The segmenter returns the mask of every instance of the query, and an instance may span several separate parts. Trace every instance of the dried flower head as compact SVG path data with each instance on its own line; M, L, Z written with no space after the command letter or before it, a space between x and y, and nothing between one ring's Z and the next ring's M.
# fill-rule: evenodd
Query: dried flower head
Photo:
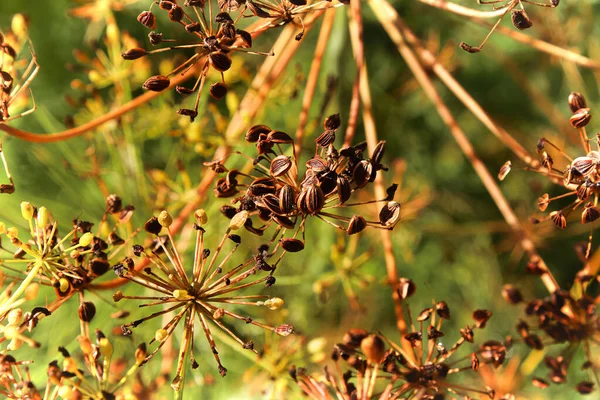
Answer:
M504 10L497 22L496 22L480 45L476 47L471 46L464 42L460 42L460 47L464 50L470 53L476 53L480 52L487 41L506 15L510 13L511 17L511 21L514 27L520 30L525 30L532 27L533 23L527 14L523 5L525 3L543 7L556 8L559 4L561 0L544 0L541 2L537 2L525 0L503 0L483 1L479 0L479 4L492 4L495 10Z
M268 246L261 246L256 254L240 264L231 265L231 258L240 245L242 238L233 232L243 226L248 214L244 210L234 217L214 252L204 245L206 215L201 209L195 213L195 224L196 238L193 261L187 264L176 244L171 232L169 215L165 212L148 220L144 229L156 237L155 244L151 247L133 246L133 252L138 257L147 258L152 266L136 272L133 260L128 258L113 267L117 275L157 293L151 296L130 296L118 291L113 297L115 301L129 299L149 301L141 306L165 306L162 310L122 326L123 334L130 334L131 330L144 322L173 311L176 315L157 332L150 343L158 342L156 349L145 358L144 362L150 360L166 342L179 324L183 323L183 333L175 377L171 385L176 392L182 391L184 381L185 361L189 353L192 369L199 366L194 355L195 332L201 328L210 346L221 376L225 376L228 370L222 365L215 341L211 332L210 323L236 340L243 348L256 353L253 342L243 340L229 328L226 322L236 320L272 331L281 336L287 336L293 332L292 326L287 324L272 327L226 309L225 306L254 306L277 310L283 306L283 299L263 295L244 295L238 292L261 283L270 288L275 282L275 277L265 273L273 269L268 263ZM225 250L228 246L234 246L229 250ZM160 235L164 230L167 235Z
M338 114L327 117L324 124L325 131L316 139L316 155L306 162L304 176L300 179L297 154L287 155L284 146L293 151L294 140L287 134L264 125L251 126L246 135L246 141L257 144L258 156L253 159L253 173L245 174L236 169L226 170L221 160L204 164L218 171L227 171L227 176L218 180L214 192L217 197L235 197L232 202L238 207L224 206L221 210L229 219L241 211L245 211L265 222L262 226L256 226L252 218L246 219L244 226L247 230L260 235L272 224L278 226L273 241L281 234L279 245L286 251L294 252L304 250L304 241L297 238L301 230L304 238L305 219L315 216L328 224L351 235L359 233L369 226L392 230L400 218L400 204L393 200L397 185L390 186L384 199L360 201L350 201L352 196L375 180L379 172L388 170L382 162L386 141L380 142L369 159L362 156L366 148L366 142L339 150L334 145L336 132L342 122ZM333 212L338 209L377 203L384 202L377 221L371 221L358 214L349 217ZM284 237L286 230L296 230L291 238Z
M40 394L33 384L28 366L33 361L17 361L12 355L6 354L0 354L0 392L5 398L12 399L35 400L41 400L42 398Z
M0 224L0 235L6 236L13 247L12 256L0 258L0 266L12 274L11 278L20 282L19 286L13 293L4 306L0 307L0 314L19 300L33 281L38 280L42 284L54 287L57 298L56 305L61 304L75 293L84 291L92 281L106 273L110 268L110 260L117 256L127 243L128 237L135 235L128 224L133 212L133 206L124 205L120 197L114 194L107 197L105 214L96 234L92 233L93 223L77 219L73 221L73 226L64 236L60 235L58 221L53 221L50 212L44 207L35 207L28 202L21 203L21 215L27 222L29 239L24 239L16 227L5 228L4 224ZM111 218L114 222L114 227L110 228L108 222ZM1 249L8 252L8 246Z
M79 343L80 357L72 356L66 347L59 347L59 351L63 358L61 366L57 360L52 361L47 368L47 381L46 394L51 390L63 399L116 400L129 398L138 400L138 398L130 395L130 391L125 385L135 377L147 354L146 346L143 342L133 352L133 364L122 374L120 364L124 362L114 354L113 343L97 328L93 340L88 331L83 331L77 339ZM80 358L82 358L85 369L81 368Z
M592 140L588 138L586 128L591 118L590 110L586 106L585 98L579 93L573 92L569 97L568 105L573 114L571 118L571 125L578 130L579 135L583 149L583 154L574 158L546 138L539 139L537 146L537 151L540 156L540 167L532 171L548 176L551 181L563 187L567 192L555 196L545 193L537 199L537 207L542 212L546 212L551 204L560 203L564 198L574 197L574 200L558 210L552 210L547 213L546 217L534 220L534 224L550 220L560 229L566 229L568 222L568 217L575 212L580 213L581 224L589 224L590 232L586 256L589 257L592 247L593 222L600 218L600 210L598 203L600 192L600 134L595 140L598 150L592 150L590 144ZM555 159L563 159L566 163L563 169L559 167L560 163ZM506 164L502 168L500 175L503 175Z
M598 382L600 365L598 361L600 330L600 316L596 305L600 302L600 295L593 296L586 293L597 279L585 268L578 273L571 290L565 290L559 289L546 298L524 301L523 296L515 286L505 286L503 293L508 301L512 304L524 304L525 317L517 322L516 328L524 343L532 349L537 350L545 349L548 354L553 348L566 345L558 355L545 355L544 364L549 369L548 380L538 377L533 378L534 384L538 387L548 387L548 382L559 384L567 382L567 373L578 350L582 350L586 360L581 366L580 370L586 371L588 377L577 382L576 389L583 395L598 389L593 382Z
M484 329L492 313L486 310L474 310L473 315L474 323L460 330L460 337L450 349L444 346L438 338L446 336L442 329L443 320L450 320L450 309L444 301L436 303L420 312L414 320L408 308L406 324L411 330L403 336L404 344L397 344L380 334L370 333L361 329L353 329L347 332L342 342L336 345L332 357L336 365L337 375L325 370L326 381L322 383L302 372L294 371L292 376L297 380L304 393L315 399L326 399L335 398L332 393L340 399L387 399L392 398L415 399L434 399L443 398L445 394L468 397L468 393L476 393L494 398L494 393L492 389L466 386L461 382L454 382L452 376L471 370L477 373L480 363L488 363L497 367L503 364L506 354L506 348L503 343L495 341L485 341L468 356L451 363L449 359L467 343L473 343L476 329ZM414 292L414 285L411 280L403 279L401 286L407 289L403 302ZM340 359L344 361L351 370L341 375Z
M36 56L26 34L27 28L26 20L22 15L18 14L13 19L13 26L17 27L18 31L9 32L6 36L0 33L0 123L5 123L32 113L35 109L35 103L30 90L28 91L29 86L39 71L39 67ZM26 111L14 113L10 107L19 108L23 108L23 104L17 104L28 93L32 103L31 108ZM25 65L18 60L18 56L25 44L29 44L29 49L31 56L30 60Z
M187 0L181 6L175 1L162 0L153 2L149 10L142 13L138 16L138 21L147 28L152 29L156 27L156 17L151 9L156 5L161 10L167 13L169 20L173 23L181 26L190 39L180 44L177 39L170 39L163 37L163 33L152 31L149 35L150 43L155 46L163 43L179 43L158 49L148 51L141 48L132 48L122 53L122 57L127 60L135 60L149 55L170 51L192 49L196 53L166 75L158 75L148 78L143 85L144 89L152 91L162 91L170 86L170 77L176 74L185 72L198 65L199 76L195 84L192 88L177 86L176 91L183 95L197 93L193 109L180 109L178 113L189 117L193 121L198 115L200 96L208 74L211 69L221 75L222 82L212 86L210 93L217 98L223 98L227 90L223 73L231 68L232 60L230 55L234 52L243 52L267 56L273 54L249 51L252 46L252 35L248 32L235 27L236 22L228 12L213 13L213 0Z

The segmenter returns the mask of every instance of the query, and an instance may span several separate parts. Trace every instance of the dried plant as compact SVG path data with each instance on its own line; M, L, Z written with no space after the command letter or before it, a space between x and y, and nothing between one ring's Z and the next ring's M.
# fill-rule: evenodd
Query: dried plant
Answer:
M600 298L587 293L597 280L597 276L591 275L585 268L578 273L570 290L558 290L547 297L526 301L518 288L513 285L506 285L503 289L503 296L511 304L524 304L524 318L518 321L516 328L524 343L533 350L542 350L547 348L549 353L556 347L565 346L558 355L546 355L544 359L545 366L549 369L548 380L538 377L533 377L533 385L539 388L546 388L550 383L561 384L567 383L567 373L578 350L582 348L586 361L578 369L586 372L589 378L578 381L575 385L575 389L582 394L588 394L596 390L599 380L599 372L600 366L597 361L600 350L600 316L596 307ZM530 266L530 271L535 272L535 266Z
M136 271L133 260L128 258L113 267L118 276L156 292L154 296L125 295L120 291L113 296L114 300L130 299L148 301L140 307L163 306L162 310L122 326L123 334L131 334L131 329L149 320L171 312L177 312L161 329L157 330L150 344L158 342L157 348L144 359L144 363L151 359L173 334L178 324L183 323L183 336L181 341L176 373L171 385L180 397L184 386L185 364L188 355L193 370L199 366L194 355L195 332L201 328L209 344L221 376L226 376L227 370L222 364L209 323L228 334L245 349L257 353L253 341L242 340L224 321L239 321L272 331L281 336L287 336L293 332L292 325L286 324L272 327L223 308L228 305L265 307L275 311L283 305L282 299L265 295L244 295L238 292L261 283L270 288L276 281L273 276L267 274L257 279L253 276L273 269L268 263L268 246L261 246L256 254L242 263L233 265L231 258L241 243L241 236L231 233L244 226L248 213L242 210L232 220L214 252L205 246L204 236L207 217L204 210L196 210L195 217L196 244L192 263L186 265L169 228L174 220L166 211L148 220L145 225L146 231L156 236L155 244L150 247L134 246L133 251L137 257L147 258L153 266ZM221 259L221 253L229 241L234 245ZM164 227L167 236L159 236ZM166 261L161 256L164 252Z
M240 211L247 211L251 216L256 215L266 224L256 227L250 218L246 221L245 229L260 235L273 223L276 227L272 241L281 234L280 245L285 251L296 252L304 249L304 221L309 217L316 217L330 225L351 235L359 233L369 226L391 230L400 219L400 204L392 200L398 185L389 186L384 199L350 202L351 197L375 180L379 171L388 169L382 163L386 141L380 141L370 158L364 159L363 154L366 149L366 142L338 150L334 145L336 134L341 122L338 114L327 117L324 123L325 131L315 140L316 146L315 156L306 162L306 169L301 180L298 159L294 151L294 140L284 132L272 129L265 125L256 125L250 128L246 135L246 141L257 145L258 156L252 160L253 173L246 174L236 169L228 170L223 164L223 159L204 164L219 172L227 171L226 177L218 180L214 192L217 197L233 197L240 193L240 188L246 189L242 196L234 198L233 202L237 207L223 206L220 211L230 219ZM385 202L380 212L378 221L370 221L359 215L348 217L332 212L337 209L368 204ZM288 157L281 146L290 146L293 154ZM296 229L291 238L284 238L286 230ZM302 240L296 238L302 230Z
M320 382L303 371L292 370L292 376L299 384L304 393L315 399L326 399L335 398L332 394L341 399L434 399L443 398L445 394L468 397L468 393L484 394L494 399L494 392L489 388L482 388L467 386L459 382L453 382L452 377L456 374L471 370L477 371L481 362L497 367L503 364L506 356L506 348L504 344L493 340L484 342L468 356L452 362L451 357L467 343L473 343L476 330L485 328L491 315L489 310L474 310L473 317L475 323L460 330L460 337L449 350L438 339L446 335L441 329L444 320L450 320L450 309L445 302L433 302L433 306L425 309L413 320L410 309L406 303L408 298L415 293L416 288L413 282L402 277L397 287L407 312L405 322L411 331L403 335L403 344L398 344L380 334L370 333L362 329L352 329L345 334L343 342L336 345L332 357L335 364L335 373L325 369L325 382ZM344 361L350 370L342 375L340 361ZM378 390L378 382L383 382L383 388Z

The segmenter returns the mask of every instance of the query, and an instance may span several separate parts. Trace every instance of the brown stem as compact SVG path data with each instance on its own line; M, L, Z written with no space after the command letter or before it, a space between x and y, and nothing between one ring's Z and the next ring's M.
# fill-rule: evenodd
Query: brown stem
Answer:
M138 97L98 118L79 126L64 131L47 134L39 133L34 133L18 129L0 122L0 130L4 131L9 135L31 142L38 143L48 143L61 141L71 139L82 135L100 126L109 121L116 119L157 97L161 95L164 91L158 92L151 92L149 91ZM169 90L182 83L194 75L194 68L187 72L171 79L169 87L164 90Z
M370 0L369 4L392 40L396 45L400 53L427 96L434 104L441 118L449 128L458 145L469 160L506 221L517 235L523 248L529 255L531 259L536 261L545 272L541 278L547 289L551 293L555 292L560 287L543 260L538 254L528 233L523 227L498 186L494 178L476 153L472 145L443 101L431 80L402 35L401 31L404 26L395 10L384 0Z
M505 8L501 8L497 10L489 11L482 11L476 10L466 7L444 0L418 0L421 2L436 8L442 9L453 13L459 15L468 17L479 18L494 18L502 16L505 12Z
M335 18L335 10L331 9L326 11L324 17L315 51L306 83L306 87L303 98L302 104L302 108L295 137L295 154L300 154L303 138L308 120L309 110L314 98L315 91L318 81L323 56L327 47Z
M496 31L514 40L534 48L539 51L555 56L590 69L600 69L600 63L589 58L539 39L534 38L516 30L501 26L497 26ZM491 26L491 24L476 18L472 18L471 20L483 26Z
M361 10L360 0L351 0L349 13L350 17L349 22L350 34L358 72L359 80L360 98L363 108L363 121L365 129L365 135L369 152L372 153L378 144L377 132L373 114L372 102L367 71L367 66L364 56L363 25ZM382 230L380 231L384 254L388 283L392 288L392 296L394 303L397 325L399 331L402 335L406 334L408 329L407 324L404 318L404 311L398 291L394 289L398 281L398 277L397 266L394 254L390 230ZM375 181L375 192L376 198L385 198L385 192L384 183L381 175L378 175ZM402 340L404 345L405 341L408 346L407 341Z

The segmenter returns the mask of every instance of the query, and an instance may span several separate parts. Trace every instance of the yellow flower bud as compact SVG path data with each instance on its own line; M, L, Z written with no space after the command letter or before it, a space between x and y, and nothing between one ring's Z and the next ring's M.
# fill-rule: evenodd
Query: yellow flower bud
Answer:
M246 210L245 210L238 212L230 221L229 228L232 230L237 230L244 226L245 223L248 218L249 214Z
M34 207L28 202L24 202L26 201L20 203L21 213L23 218L28 221L32 219L34 212Z
M28 28L28 24L27 20L24 15L19 13L14 15L11 22L11 29L15 34L16 36L20 38L24 37L27 33Z
M59 397L64 400L75 400L79 397L77 397L77 392L75 388L70 386L60 386L58 393Z
M9 325L5 327L3 331L5 339L12 340L17 337L18 337L19 333L18 332L18 328L15 326Z
M77 339L79 342L82 353L88 355L92 355L94 351L93 345L92 344L89 338L82 336L78 336Z
M22 319L22 311L19 307L15 309L11 310L8 314L7 320L9 325L19 325Z
M25 296L26 300L33 300L37 297L39 290L39 286L41 286L37 283L30 283L25 290Z
M46 226L48 223L48 211L46 207L42 206L38 208L36 223L38 227L38 228L42 228Z
M206 213L204 209L197 209L194 214L196 221L197 224L201 226L207 223L208 222L208 218Z
M7 228L5 234L11 239L16 239L18 236L18 229L14 227L9 227L11 228Z
M284 300L280 298L276 297L274 297L269 299L264 302L264 305L271 310L276 310L280 308L284 305Z
M59 281L59 291L62 293L68 292L70 285L69 281L65 278L60 278Z
M114 350L112 343L105 337L103 337L98 341L99 349L100 353L106 358L111 358Z
M79 246L84 247L85 247L89 246L92 242L94 238L94 236L92 233L88 232L87 232L80 237L79 242Z
M172 294L175 299L182 301L187 300L192 298L188 293L186 290L182 290L176 289L178 290L174 290Z
M161 211L158 217L158 221L160 225L166 228L170 227L173 221L172 217L167 211L163 210L164 211Z
M158 329L155 333L155 340L159 342L161 342L165 340L168 336L168 334L167 330L163 329Z
M0 235L4 234L6 231L6 227L4 223L0 222Z
M7 346L7 350L9 351L13 351L17 350L22 346L24 342L19 338L17 337L10 341L10 342Z

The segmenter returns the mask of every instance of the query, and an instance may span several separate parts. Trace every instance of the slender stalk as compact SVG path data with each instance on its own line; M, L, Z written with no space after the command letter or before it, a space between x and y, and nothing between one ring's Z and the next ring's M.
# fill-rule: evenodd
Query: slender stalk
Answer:
M502 16L505 12L505 8L501 8L497 10L489 11L482 11L476 10L466 7L444 0L418 0L421 2L436 8L451 12L457 15L476 18L494 18Z
M307 124L310 107L313 102L315 90L318 82L323 56L327 47L335 18L335 9L330 9L325 12L315 51L306 83L306 87L302 102L302 108L295 136L295 154L299 154L301 150L305 129Z
M31 142L38 143L48 143L66 140L78 137L112 120L119 118L123 115L137 108L159 96L167 90L171 89L181 84L194 75L193 73L189 73L192 69L186 73L178 75L171 80L168 88L161 92L147 92L98 118L77 127L58 132L46 134L40 133L34 133L18 129L0 122L0 130L5 132L9 135Z
M365 135L369 151L372 153L376 147L378 142L376 127L373 115L371 97L367 71L367 66L364 56L363 26L360 0L351 0L349 26L351 34L351 39L357 67L359 79L359 88L360 98L363 108L363 121L365 129ZM398 291L394 289L399 279L398 277L397 266L394 254L390 230L381 230L380 233L383 247L386 266L388 284L392 287L392 297L394 302L397 325L399 332L403 335L407 333L407 326L404 316L404 312L401 300ZM385 198L385 190L382 178L380 174L375 181L375 188L376 198ZM409 342L402 340L403 344ZM346 142L349 136L346 136Z
M524 229L511 207L499 188L494 178L476 153L472 145L443 101L425 70L401 33L401 22L397 13L385 0L369 0L369 4L392 40L396 45L400 53L427 96L435 106L441 118L448 127L460 148L470 162L502 214L506 221L517 235L523 248L529 255L531 259L536 261L545 272L541 278L548 291L552 293L559 289L559 285L541 257L537 252L528 232Z

